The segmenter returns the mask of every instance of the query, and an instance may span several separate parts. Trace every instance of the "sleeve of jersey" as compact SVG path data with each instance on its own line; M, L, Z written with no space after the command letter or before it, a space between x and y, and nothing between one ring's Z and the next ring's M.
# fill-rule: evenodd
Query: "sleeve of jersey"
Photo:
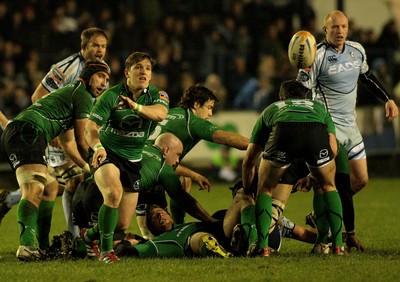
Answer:
M76 70L74 70L71 68L64 69L58 66L60 65L56 64L52 66L50 70L43 79L41 83L49 92L59 89L72 82L76 74Z
M73 96L74 114L74 118L77 119L88 119L93 106L93 99L89 93L81 89L84 89L83 85L82 87L78 87L74 92L72 98Z
M325 112L326 118L327 129L328 133L331 133L336 135L336 133L335 126L330 114L323 108L322 110Z
M114 95L114 93L109 90L106 90L98 99L94 105L89 117L89 119L93 121L100 126L102 125L108 120L115 105L114 101L115 101L119 98Z
M153 104L160 104L164 106L168 109L169 109L169 98L168 94L164 91L161 91L157 90L153 97L154 97L153 102Z
M394 98L385 90L383 86L378 80L373 73L370 70L365 73L361 74L360 73L359 79L366 87L369 91L375 95L378 99L385 103L390 99Z
M317 73L318 73L322 63L323 59L323 55L324 49L318 49L313 63L311 67L312 68L304 69L299 69L298 74L296 80L302 83L306 88L311 89L315 87L317 83Z
M165 189L169 196L169 197L173 198L183 190L183 188L179 179L172 167L165 163L160 172L159 180L163 185Z
M262 147L264 147L264 146L268 140L269 136L269 131L266 126L264 120L264 115L265 111L261 114L253 128L250 138L250 143L256 144Z
M216 125L215 125L207 120L200 118L196 117L193 115L191 121L190 119L189 127L190 133L193 138L196 139L206 140L207 141L212 142L212 136L215 131L219 129L220 128Z

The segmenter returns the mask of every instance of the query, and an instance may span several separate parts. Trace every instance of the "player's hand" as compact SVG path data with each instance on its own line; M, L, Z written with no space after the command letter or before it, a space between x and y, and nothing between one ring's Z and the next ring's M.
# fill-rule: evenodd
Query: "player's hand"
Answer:
M135 102L131 99L128 97L121 95L118 97L120 101L117 106L118 109L126 108L130 108L130 109L134 110L136 106L138 106L136 102Z
M97 149L94 152L92 161L92 165L94 168L98 168L100 164L104 161L107 155L107 154L106 150L102 147Z
M346 243L348 250L349 253L351 250L351 248L355 248L358 251L364 252L364 248L361 243L358 239L355 234L347 234Z
M396 104L393 100L388 100L385 105L386 118L388 118L388 121L391 122L396 118L397 118L398 114L398 108Z
M308 192L312 189L314 185L317 185L317 183L315 179L309 175L306 177L302 178L293 186L293 190L297 191Z
M199 190L208 190L208 192L210 192L211 186L211 184L209 180L205 177L200 174L196 174L193 178L192 176L193 183L194 182L200 186Z

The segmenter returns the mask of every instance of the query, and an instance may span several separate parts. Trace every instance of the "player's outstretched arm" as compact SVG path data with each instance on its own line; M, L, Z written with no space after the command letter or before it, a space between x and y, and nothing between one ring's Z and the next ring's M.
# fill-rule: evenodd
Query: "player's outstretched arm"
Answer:
M249 142L248 138L242 135L235 133L227 131L221 130L217 130L212 134L212 139L214 143L222 144L227 146L241 150L246 150L248 146Z
M201 191L202 190L206 190L210 191L211 187L211 183L210 182L207 178L200 174L184 166L180 165L179 164L175 170L175 173L180 176L188 177L192 179L192 181L199 185Z

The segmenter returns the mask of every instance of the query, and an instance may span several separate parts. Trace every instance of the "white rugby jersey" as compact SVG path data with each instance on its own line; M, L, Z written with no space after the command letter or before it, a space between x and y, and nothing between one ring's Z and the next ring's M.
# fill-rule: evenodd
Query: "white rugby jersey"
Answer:
M50 92L63 87L68 84L77 80L84 66L85 62L83 57L80 52L78 52L55 64L50 68L50 70L42 80L41 82L44 87Z
M360 74L366 73L369 69L366 56L365 50L361 44L351 41L346 41L342 52L338 52L324 40L324 41L318 44L315 60L310 71L300 70L297 79L302 82L304 86L312 90L313 94L313 98L326 105L330 113L335 124L346 126L356 126L356 114L355 110L357 97L357 82Z

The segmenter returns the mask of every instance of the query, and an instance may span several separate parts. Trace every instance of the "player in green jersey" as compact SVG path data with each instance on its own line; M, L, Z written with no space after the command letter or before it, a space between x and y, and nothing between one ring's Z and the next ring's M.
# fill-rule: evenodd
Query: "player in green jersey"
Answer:
M155 62L148 53L134 52L125 60L125 73L126 81L116 85L107 90L94 107L87 124L85 133L87 142L94 151L93 155L92 164L95 169L94 176L95 181L103 196L104 202L99 212L99 225L101 237L101 255L100 259L106 262L114 262L118 260L113 251L112 241L115 228L127 229L136 207L140 183L140 171L143 147L156 123L164 120L168 112L169 102L168 95L150 84L153 69Z
M207 87L197 85L190 87L184 91L178 106L170 109L165 121L159 122L149 139L154 141L157 136L162 133L169 132L178 137L184 145L183 153L181 157L181 161L185 157L196 144L202 140L224 145L241 150L245 150L248 145L248 138L239 134L220 129L219 127L208 120L212 116L215 105L218 101L217 97ZM192 181L198 184L202 190L206 189L210 190L211 185L207 178L198 173L193 171L179 164L175 171L178 176L186 177L181 179L186 191L190 191ZM171 200L170 206L174 219L177 223L184 223L184 213L174 200ZM145 233L145 223L142 217L138 217L139 226ZM143 215L143 211L138 210L137 215Z
M280 90L280 101L273 103L264 110L253 129L249 146L242 167L242 178L245 189L251 185L254 175L257 162L260 156L262 156L259 168L259 177L255 211L258 234L258 243L251 251L252 255L269 256L268 237L272 214L272 200L271 195L293 160L297 158L304 158L312 174L323 189L316 191L315 195L323 193L324 202L318 206L314 206L314 210L318 210L319 215L326 213L327 224L332 229L334 254L344 254L344 249L341 235L342 221L342 206L334 183L335 169L334 157L337 152L337 146L334 127L331 117L321 104L311 100L306 100L307 89L294 79L283 83Z
M141 176L140 183L140 196L143 193L151 195L154 202L166 208L166 199L153 191L161 187L160 193L164 196L166 191L170 198L175 199L191 216L204 222L210 222L215 221L195 199L182 188L179 178L174 172L174 168L179 163L179 159L182 153L183 146L181 142L177 137L170 133L164 133L157 137L154 145L146 144L142 153L142 166L140 172ZM73 214L74 220L81 226L87 227L89 220L96 217L103 200L98 189L88 182L88 186L79 186L73 201L74 205ZM92 232L86 234L85 241L92 242L99 240L99 235ZM124 231L117 228L115 231L114 242ZM161 198L161 203L154 198L154 195ZM88 250L89 257L91 255L90 250ZM87 233L84 229L82 233Z
M72 160L86 158L88 154L88 145L84 137L84 129L96 97L101 95L108 83L110 72L107 63L88 61L77 82L68 85L40 99L35 103L17 115L14 120L8 123L2 135L2 142L10 163L15 171L17 180L22 192L22 198L18 207L17 217L20 229L20 245L16 254L18 259L26 261L36 260L41 258L40 250L34 246L35 234L36 230L40 248L48 247L48 236L50 229L52 211L57 191L47 191L44 195L44 189L48 181L47 160L45 154L45 149L49 141L58 136L66 151L70 156ZM66 138L70 129L74 129L74 138ZM79 153L75 149L78 145Z

